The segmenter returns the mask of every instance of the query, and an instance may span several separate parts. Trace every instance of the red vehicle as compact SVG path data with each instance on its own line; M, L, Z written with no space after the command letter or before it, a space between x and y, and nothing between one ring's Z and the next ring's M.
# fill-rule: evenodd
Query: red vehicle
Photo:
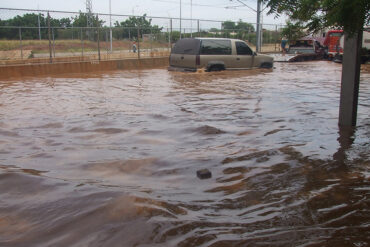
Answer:
M343 34L343 30L331 30L327 32L326 35L324 42L324 46L327 47L327 52L326 52L329 58L329 59L333 59L337 53L343 54L343 49L340 44L340 40Z

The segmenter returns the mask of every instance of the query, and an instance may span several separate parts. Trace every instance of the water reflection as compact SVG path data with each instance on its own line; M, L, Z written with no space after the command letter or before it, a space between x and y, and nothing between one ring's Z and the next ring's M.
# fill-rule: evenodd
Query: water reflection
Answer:
M337 121L339 103L340 65L323 62L294 64L277 64L275 70L263 70L192 74L184 73L171 73L164 70L125 71L93 76L85 75L67 78L33 79L0 83L0 246L335 246L364 246L368 243L369 201L370 124L369 120L370 76L364 73L360 87L359 124L356 129L338 128ZM212 172L212 179L198 180L196 171L205 167Z

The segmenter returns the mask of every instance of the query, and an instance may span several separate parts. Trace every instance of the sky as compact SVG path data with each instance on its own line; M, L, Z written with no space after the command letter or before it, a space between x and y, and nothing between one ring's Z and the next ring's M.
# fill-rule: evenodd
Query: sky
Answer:
M210 20L218 20L222 21L229 20L236 21L240 19L246 22L252 23L256 23L256 12L241 4L236 0L146 0L111 0L111 13L125 15L141 15L146 14L150 16L175 18L179 18L180 14L180 2L182 3L181 8L182 18ZM0 0L0 8L7 8L37 9L48 10L71 11L73 12L84 11L86 10L85 0L4 0ZM93 12L104 13L109 14L109 0L92 0L92 4ZM268 24L285 24L285 17L277 18L273 15L269 15L263 14L263 23ZM251 8L256 9L257 4L257 0L242 0ZM12 16L14 11L0 10L0 19L7 15ZM182 27L192 27L196 26L196 22L182 21ZM158 20L158 24L166 26L168 21ZM201 22L201 26L211 26L216 24ZM112 22L118 21L122 21L120 17L112 17ZM178 21L174 21L173 26L179 25ZM105 24L109 23L109 19L107 19ZM268 9L263 12L267 13Z

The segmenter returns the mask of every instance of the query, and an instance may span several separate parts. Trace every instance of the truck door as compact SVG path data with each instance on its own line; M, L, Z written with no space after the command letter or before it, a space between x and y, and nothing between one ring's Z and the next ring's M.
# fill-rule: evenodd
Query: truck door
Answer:
M251 48L244 42L240 41L236 41L235 43L236 49L236 68L252 68L253 62L253 52Z

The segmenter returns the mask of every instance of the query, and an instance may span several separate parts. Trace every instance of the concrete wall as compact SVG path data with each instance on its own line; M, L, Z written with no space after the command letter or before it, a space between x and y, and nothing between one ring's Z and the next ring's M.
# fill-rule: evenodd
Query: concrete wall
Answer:
M6 79L29 76L46 76L66 74L75 73L83 73L103 71L118 70L147 69L165 67L169 65L169 57L154 57L156 58L128 59L119 60L99 61L71 62L69 63L40 64L15 65L5 66L0 66L0 79Z

